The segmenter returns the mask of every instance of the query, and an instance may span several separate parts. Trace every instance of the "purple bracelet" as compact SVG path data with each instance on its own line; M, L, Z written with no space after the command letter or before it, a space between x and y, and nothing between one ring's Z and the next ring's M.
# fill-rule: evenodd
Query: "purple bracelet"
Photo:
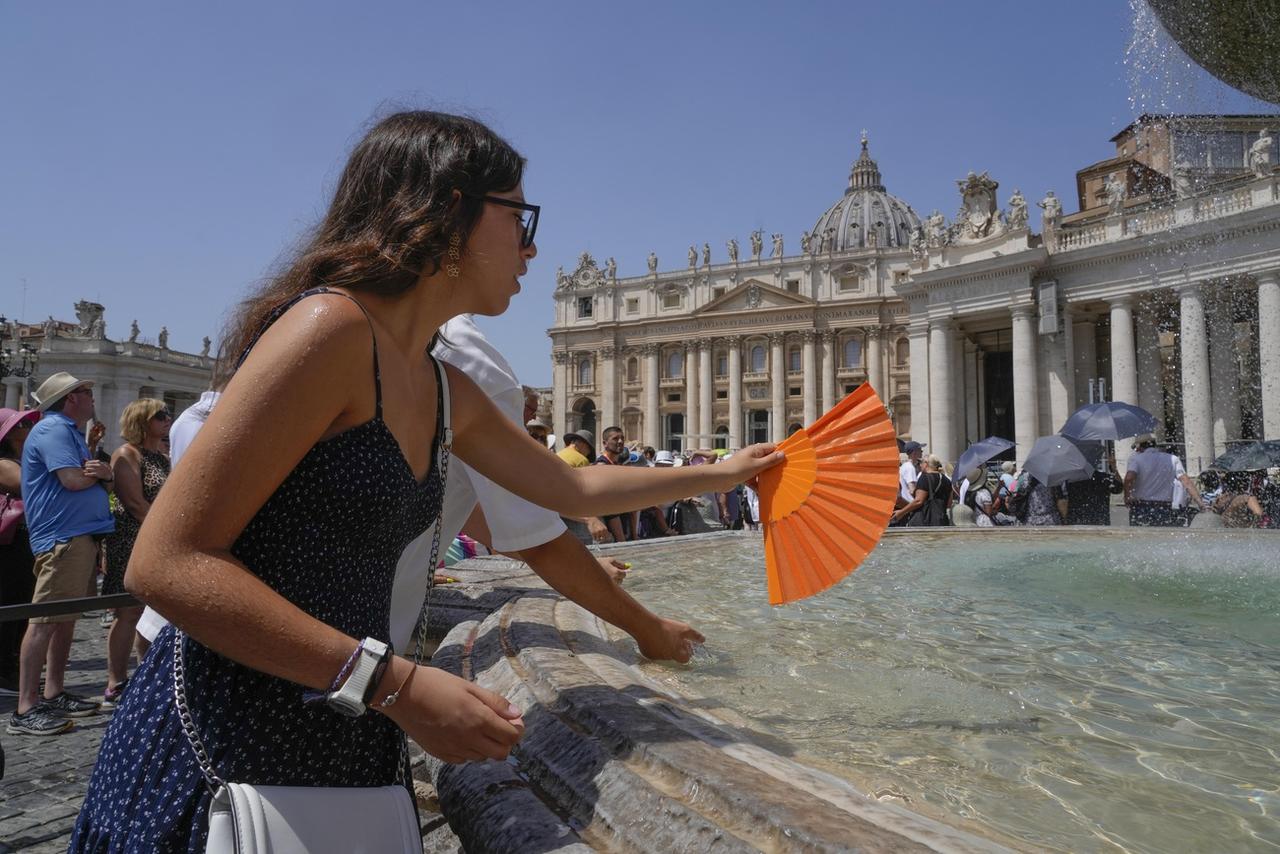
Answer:
M311 704L324 701L331 692L338 690L352 669L364 646L364 642L362 639L326 691L306 690L303 695L303 704Z

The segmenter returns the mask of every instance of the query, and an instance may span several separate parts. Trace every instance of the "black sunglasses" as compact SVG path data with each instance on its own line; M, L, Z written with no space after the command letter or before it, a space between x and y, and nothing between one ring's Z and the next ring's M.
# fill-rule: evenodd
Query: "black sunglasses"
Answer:
M524 203L489 195L481 195L463 194L480 200L523 211L525 213L520 217L523 230L521 237L521 248L527 248L533 243L537 228L541 206Z
M172 414L166 409L162 409L153 415L152 419L162 422L166 422L172 420Z

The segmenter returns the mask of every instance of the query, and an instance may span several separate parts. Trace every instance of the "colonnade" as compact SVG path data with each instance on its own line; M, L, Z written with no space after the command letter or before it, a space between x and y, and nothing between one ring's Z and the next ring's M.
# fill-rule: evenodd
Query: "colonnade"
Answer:
M841 378L839 339L851 332L862 333L859 364L852 367L859 379L867 378L886 401L883 327L868 327L835 331L812 329L752 336L738 334L716 337L701 337L678 343L647 343L624 349L610 346L584 351L554 353L553 405L556 434L562 435L569 425L571 401L581 394L599 402L595 420L599 427L622 423L621 411L625 406L625 385L639 389L643 434L637 437L648 445L662 448L664 395L680 391L685 433L693 446L710 446L714 438L716 403L727 407L728 447L740 447L748 441L744 415L744 385L754 381L767 383L767 397L750 399L769 412L769 434L776 441L787 435L789 389L801 387L801 411L790 418L810 424L842 397L836 385ZM744 352L749 338L766 348L767 359L764 373L744 371ZM662 361L675 349L681 350L680 376L665 376ZM576 366L583 359L593 359L591 382L585 386L577 382ZM794 343L800 346L799 371L792 371L787 352ZM627 363L632 358L639 359L637 383L627 377Z
M1241 373L1232 305L1226 296L1228 287L1240 292L1247 284L1210 281L1187 281L1175 290L1181 383L1173 391L1180 404L1185 463L1189 472L1196 474L1226 449L1228 443L1242 438ZM1014 430L1020 462L1039 436L1056 431L1077 406L1087 402L1076 393L1075 373L1096 370L1095 314L1074 314L1068 305L1063 333L1052 337L1039 335L1037 305L1029 301L1011 306ZM965 408L980 405L975 395L968 402L954 400L961 364L955 357L960 327L954 317L915 320L908 328L911 351L913 437L948 462L961 452ZM1154 296L1126 294L1105 301L1110 327L1110 384L1107 399L1137 404L1163 420L1165 407L1156 305L1139 301ZM1261 418L1262 435L1267 439L1280 439L1280 270L1256 275ZM1122 471L1129 453L1128 442L1116 443L1117 461ZM1043 401L1039 382L1047 376L1050 383Z

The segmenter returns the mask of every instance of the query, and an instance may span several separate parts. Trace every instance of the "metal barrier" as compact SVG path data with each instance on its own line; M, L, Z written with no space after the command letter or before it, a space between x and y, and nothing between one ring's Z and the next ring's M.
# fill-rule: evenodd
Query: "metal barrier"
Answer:
M12 605L0 607L0 623L37 617L55 616L114 608L140 606L144 604L129 594L113 594L43 602L32 604Z

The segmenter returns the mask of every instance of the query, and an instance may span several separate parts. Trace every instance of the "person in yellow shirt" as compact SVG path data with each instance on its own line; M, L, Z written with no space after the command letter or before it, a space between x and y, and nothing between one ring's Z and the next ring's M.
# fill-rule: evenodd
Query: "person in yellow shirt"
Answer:
M594 437L590 431L584 430L569 433L564 436L565 447L557 455L572 467L576 468L590 465L595 458Z

